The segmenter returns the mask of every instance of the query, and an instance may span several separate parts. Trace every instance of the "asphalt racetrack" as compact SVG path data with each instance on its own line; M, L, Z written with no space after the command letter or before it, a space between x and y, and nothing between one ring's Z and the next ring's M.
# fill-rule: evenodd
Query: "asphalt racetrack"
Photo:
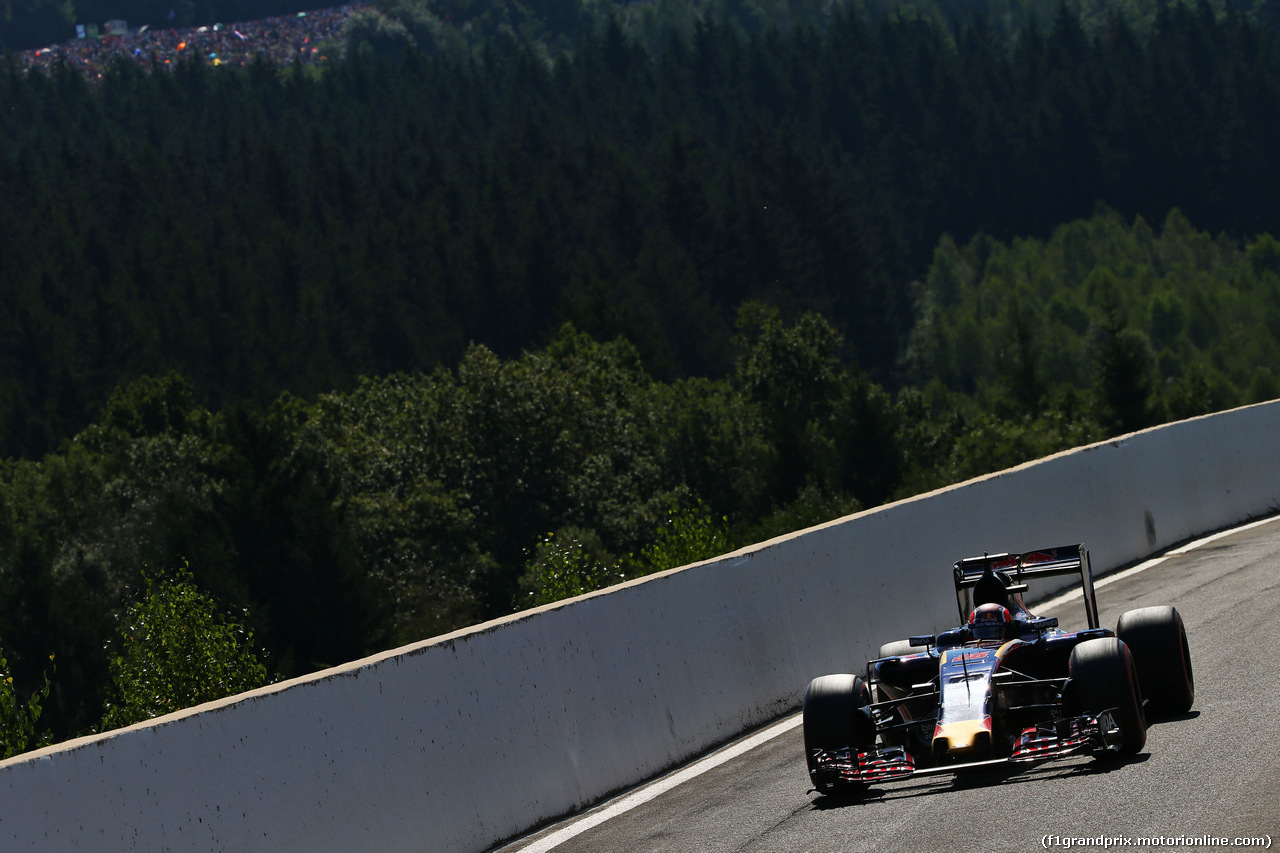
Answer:
M962 776L934 776L885 784L858 801L833 800L808 791L798 714L767 727L754 749L730 746L691 766L498 849L502 853L595 853L605 851L647 853L841 853L902 851L1159 850L1269 849L1280 837L1280 534L1280 519L1227 535L1102 586L1097 594L1102 625L1113 629L1122 611L1150 605L1173 604L1183 616L1191 648L1196 686L1195 706L1187 716L1152 723L1144 751L1117 763L1078 758L1026 767L974 771ZM1084 627L1084 610L1078 598L1047 609L1032 607L1041 616L1057 616L1064 628ZM949 567L939 567L938 583L950 584ZM850 671L859 672L863 662L851 662ZM903 636L919 627L903 625Z

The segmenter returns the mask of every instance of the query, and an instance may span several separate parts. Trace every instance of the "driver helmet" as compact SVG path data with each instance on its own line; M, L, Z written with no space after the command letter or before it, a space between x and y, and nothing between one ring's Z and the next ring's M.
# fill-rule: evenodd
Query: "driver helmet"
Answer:
M979 605L973 612L969 621L969 625L972 635L976 640L983 641L1003 640L1006 636L1013 621L1010 611L1004 606L994 603Z

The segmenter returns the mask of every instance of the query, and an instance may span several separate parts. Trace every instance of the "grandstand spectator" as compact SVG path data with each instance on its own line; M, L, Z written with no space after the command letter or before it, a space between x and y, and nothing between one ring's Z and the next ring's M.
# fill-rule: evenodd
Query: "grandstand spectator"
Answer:
M82 71L91 78L100 77L117 59L129 60L148 70L154 67L168 67L185 60L217 65L245 66L261 55L274 62L311 64L328 61L327 51L338 42L349 14L368 5L359 3L254 21L212 25L180 30L143 28L129 33L108 35L97 38L80 38L61 44L21 53L18 61L25 70L36 68L46 69L61 62Z

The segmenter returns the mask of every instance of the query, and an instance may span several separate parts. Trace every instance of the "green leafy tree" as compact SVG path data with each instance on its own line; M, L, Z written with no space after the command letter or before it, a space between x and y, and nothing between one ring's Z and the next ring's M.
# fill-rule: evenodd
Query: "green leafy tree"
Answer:
M36 736L36 727L42 711L42 704L49 694L50 682L46 674L43 686L39 688L23 703L17 695L7 659L0 652L0 759L9 758L43 742L45 738Z
M857 499L843 493L829 491L814 483L807 484L791 503L772 512L750 527L742 537L741 541L762 542L855 513L863 508Z
M625 580L626 576L620 564L605 555L598 536L591 532L575 528L568 528L559 532L548 533L537 545L521 584L528 599L521 605L538 606L584 594Z
M691 378L655 387L653 420L660 425L659 447L662 454L661 466L671 480L685 484L690 492L738 522L757 518L773 506L769 480L776 460L776 447L769 441L760 407L735 390L727 381ZM662 513L670 506L669 501L661 506Z
M1029 424L1045 418L1052 436L1116 434L1150 426L1166 418L1189 417L1272 397L1273 384L1267 372L1280 356L1280 278L1276 274L1280 245L1265 233L1244 249L1229 238L1196 231L1177 208L1170 210L1158 231L1139 216L1130 221L1111 209L1100 207L1091 218L1061 225L1048 240L1018 238L1007 245L980 237L961 248L948 238L940 241L931 272L917 288L919 319L904 364L910 382L920 389L935 380L949 391L972 397L965 414L1010 420L1009 431L989 423L988 436L1007 433L1029 448L1043 445L1014 421ZM984 467L998 456L983 451L971 464L961 463L957 471ZM1080 424L1061 429L1055 410Z
M1138 430L1151 425L1155 419L1152 405L1153 385L1153 367L1149 344L1144 335L1128 326L1120 309L1104 303L1105 318L1099 333L1095 385L1101 408L1101 419L1114 434Z
M253 650L253 633L222 613L214 599L197 589L188 564L167 573L144 574L145 592L130 603L120 623L110 669L115 695L108 703L100 729L106 730L131 724L264 685L268 681L267 670Z
M671 507L652 541L625 560L618 560L606 551L599 537L592 531L570 528L547 534L538 544L521 583L529 606L545 604L579 595L624 581L630 576L637 577L687 565L723 554L732 549L727 517L715 517L700 500L689 505Z
M718 556L731 550L728 522L725 516L715 517L700 500L689 506L676 506L669 511L665 524L659 529L655 540L641 550L636 561L638 569L637 574L645 575L683 566Z
M159 378L143 376L114 390L108 400L100 420L101 426L106 430L117 429L132 437L156 436L168 431L183 433L194 427L198 414L191 383L179 373L171 372Z
M837 354L843 341L837 330L824 318L814 313L805 313L793 326L786 326L776 308L753 301L740 308L738 323L736 381L743 394L759 406L764 417L768 437L778 453L774 470L775 494L781 504L791 502L803 486L812 448L805 436L810 423L827 416L839 394L844 376Z

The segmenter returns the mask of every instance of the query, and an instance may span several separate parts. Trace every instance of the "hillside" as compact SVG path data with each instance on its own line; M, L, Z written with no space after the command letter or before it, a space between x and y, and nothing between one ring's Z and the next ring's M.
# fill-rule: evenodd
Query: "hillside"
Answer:
M544 33L521 39L482 14L453 49L429 51L385 8L360 24L389 38L359 41L322 67L260 59L243 67L179 60L164 71L121 61L91 77L65 64L0 72L0 583L0 644L28 693L56 654L45 722L61 737L101 722L116 615L137 595L144 567L189 566L195 583L246 620L282 677L693 558L1142 425L1272 396L1279 228L1280 44L1268 24L1208 8L1165 7L1142 33L1118 18L1095 30L1065 10L1007 40L982 26L813 6L823 26L695 22L645 46L617 18L553 55Z
M37 458L86 425L114 387L142 373L182 372L210 405L351 388L358 377L455 364L473 340L506 357L545 344L566 320L599 339L626 336L658 378L726 375L734 312L749 298L828 317L849 343L848 356L889 388L901 385L900 360L915 317L911 282L922 275L940 235L1046 236L1056 224L1089 215L1097 201L1157 223L1177 206L1195 226L1243 240L1280 229L1272 199L1279 180L1280 80L1276 34L1269 28L1174 8L1146 45L1118 29L1093 41L1069 18L1005 51L973 31L956 43L936 27L905 19L870 29L854 16L837 16L825 30L743 37L713 25L653 60L611 28L552 65L511 41L493 43L482 62L356 55L319 73L262 62L242 70L185 63L160 76L118 64L94 85L68 69L0 77L0 104L10 118L0 129L0 287L8 296L0 311L8 345L0 351L0 453Z

